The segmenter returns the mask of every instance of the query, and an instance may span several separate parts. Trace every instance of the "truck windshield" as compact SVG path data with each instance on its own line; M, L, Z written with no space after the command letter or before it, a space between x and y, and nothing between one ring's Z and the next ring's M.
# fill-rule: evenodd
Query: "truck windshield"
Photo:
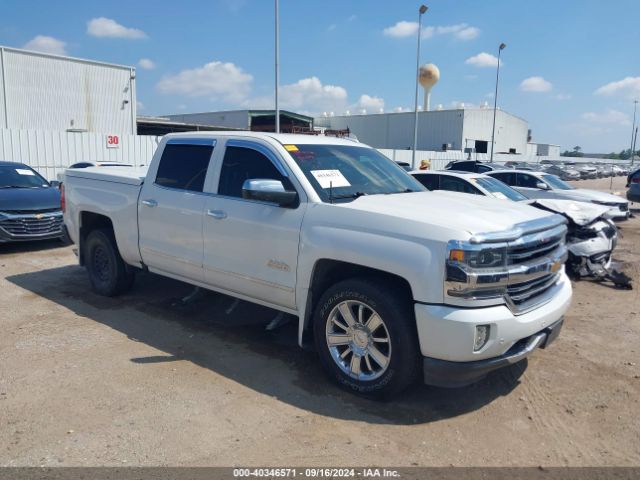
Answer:
M472 183L476 183L480 187L489 192L493 196L500 199L508 199L514 201L522 201L528 198L499 180L492 177L478 177L470 179Z
M284 145L286 149L301 169L320 197L324 202L352 200L364 195L391 194L396 194L421 191L427 191L424 187L394 162L374 149L360 146L340 145Z
M544 181L553 187L553 189L568 190L574 189L568 184L555 175L546 174L541 176Z
M20 164L16 164L16 166L0 166L0 189L17 188L40 188L49 186L48 182L36 172L27 166Z

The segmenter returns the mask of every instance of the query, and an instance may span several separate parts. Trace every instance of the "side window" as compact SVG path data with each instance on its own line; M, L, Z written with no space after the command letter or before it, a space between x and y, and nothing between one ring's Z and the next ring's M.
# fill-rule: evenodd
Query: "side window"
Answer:
M456 177L442 176L440 184L441 184L441 189L444 190L457 192L471 194L480 194L479 190L474 187L464 180Z
M540 181L535 177L535 176L527 174L518 173L517 176L518 186L522 187L531 188L537 188L536 184Z
M195 192L202 192L206 175L213 149L213 146L203 145L173 144L166 144L162 154L155 181L156 185Z
M491 174L491 176L511 186L516 186L516 175L515 173L507 172L503 172L499 173Z
M439 182L440 176L435 174L418 174L414 177L424 186L430 191L439 190Z
M251 148L237 147L227 147L221 169L219 184L218 189L218 194L223 195L242 198L242 186L247 179L270 179L282 181L286 190L294 190L289 180L280 173L272 162L263 154Z

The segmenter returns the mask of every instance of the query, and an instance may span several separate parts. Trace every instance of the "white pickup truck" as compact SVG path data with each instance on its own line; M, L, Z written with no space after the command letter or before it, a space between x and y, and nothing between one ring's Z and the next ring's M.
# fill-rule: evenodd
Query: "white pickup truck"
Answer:
M564 271L566 230L563 217L520 204L462 194L445 197L430 192L389 159L373 149L353 141L327 137L244 132L170 133L162 139L148 170L105 168L69 169L64 176L64 219L72 240L77 244L80 264L87 268L93 291L110 297L131 288L136 270L143 269L295 315L299 320L299 344L314 345L328 374L348 389L371 396L390 396L422 376L426 384L446 386L466 385L483 377L487 372L519 361L556 338L571 300L571 286Z

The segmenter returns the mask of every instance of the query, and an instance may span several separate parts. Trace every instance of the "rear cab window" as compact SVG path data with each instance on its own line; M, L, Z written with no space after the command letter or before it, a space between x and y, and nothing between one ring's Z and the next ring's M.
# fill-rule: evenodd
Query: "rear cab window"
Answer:
M187 139L183 142L175 143L168 142L165 146L159 164L155 180L155 184L162 187L193 192L203 192L205 180L215 144L215 140L188 143Z

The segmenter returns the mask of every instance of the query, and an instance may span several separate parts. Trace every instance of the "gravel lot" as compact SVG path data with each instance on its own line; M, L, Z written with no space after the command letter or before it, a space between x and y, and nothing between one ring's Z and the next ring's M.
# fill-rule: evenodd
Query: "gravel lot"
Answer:
M326 380L313 353L297 349L293 323L271 333L263 328L275 312L243 303L233 308L234 299L211 293L185 307L176 300L190 292L189 286L149 274L139 275L133 292L113 300L91 294L85 271L78 266L70 248L56 243L0 246L0 466L197 465L347 466L378 465L472 466L559 465L583 466L640 465L640 218L621 224L622 238L615 257L635 282L635 291L625 291L586 281L576 282L574 301L559 339L548 350L536 352L528 361L494 373L476 385L456 390L417 386L395 402L381 403L364 400L343 392ZM609 179L578 182L581 187L608 189ZM614 180L614 190L623 192L624 178Z

